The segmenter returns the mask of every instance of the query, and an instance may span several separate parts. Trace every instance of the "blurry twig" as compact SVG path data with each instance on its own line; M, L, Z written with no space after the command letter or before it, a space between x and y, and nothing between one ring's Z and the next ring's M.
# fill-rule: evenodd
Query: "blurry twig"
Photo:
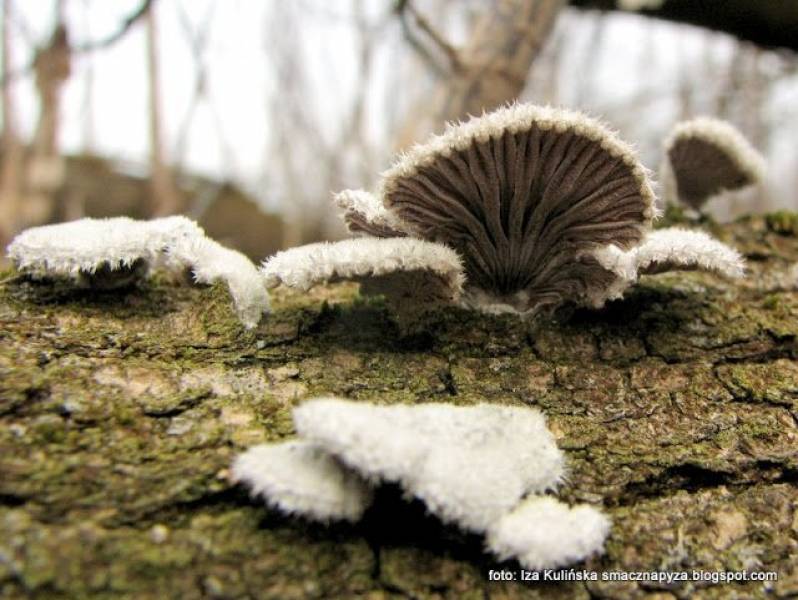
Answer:
M97 40L83 43L73 47L73 51L78 53L87 52L107 48L123 38L132 27L146 15L155 0L143 0L136 10L124 18L119 28L115 32L104 38Z
M221 117L213 100L212 93L208 86L208 54L207 50L217 2L211 2L196 27L192 23L183 2L177 1L177 11L180 25L191 51L195 67L195 80L193 96L181 124L177 138L174 155L176 164L181 167L184 161L190 128L194 121L195 115L202 102L206 105L213 119L224 165L227 174L236 170L234 154L226 137Z
M136 10L124 18L118 30L106 37L98 40L86 42L72 46L69 51L74 54L92 52L96 50L108 48L123 38L134 25L145 16L155 0L143 0ZM35 68L34 60L32 60L22 67L13 71L7 72L0 81L0 86L7 81L12 81L18 78L31 74Z
M448 72L458 72L463 70L463 61L458 50L433 27L427 18L418 11L411 0L397 0L395 12L399 17L403 32L409 43L438 74L444 74ZM407 19L408 15L412 17L415 24L444 55L449 65L444 66L439 63L414 31Z

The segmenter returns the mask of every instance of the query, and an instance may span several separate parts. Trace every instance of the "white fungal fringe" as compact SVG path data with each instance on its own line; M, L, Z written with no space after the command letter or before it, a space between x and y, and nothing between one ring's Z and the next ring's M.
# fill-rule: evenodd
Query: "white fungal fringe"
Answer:
M676 270L695 269L715 272L729 278L741 278L745 272L744 258L736 250L701 231L691 231L679 228L667 228L651 232L644 240L642 244L633 250L634 262L638 274L653 273Z
M444 133L433 137L424 143L415 145L398 158L395 164L383 173L377 195L383 199L392 191L398 179L413 176L422 168L429 165L440 156L449 156L454 152L464 150L475 141L484 142L493 137L499 137L508 131L514 133L528 130L535 126L545 129L553 129L561 132L572 131L600 144L605 151L622 161L632 169L640 188L640 193L648 205L644 215L650 224L657 214L654 192L650 183L649 172L639 162L634 148L623 140L605 124L580 112L559 108L522 103L515 103L461 123L449 123Z
M609 519L596 508L586 505L568 506L548 496L533 496L525 500L511 512L503 516L487 530L487 547L502 560L517 559L522 566L532 571L559 567L582 560L590 556L601 552L611 526Z
M466 530L486 534L486 547L502 560L516 559L527 569L552 568L579 561L601 551L611 523L598 509L584 505L571 508L549 497L535 495L554 488L564 477L564 459L545 423L543 415L535 409L483 404L467 407L438 404L379 406L331 398L320 398L306 402L294 410L294 422L300 438L291 442L263 445L250 449L235 460L232 470L234 480L248 484L254 494L281 511L325 522L334 519L358 520L373 500L373 487L384 481L398 483L405 492L422 500L431 513Z
M441 280L450 291L451 299L459 297L465 279L460 259L454 251L442 245L410 238L361 238L330 243L325 242L306 245L279 252L263 264L262 273L269 288L284 285L302 290L308 290L314 285L345 280L363 280L393 273L414 271L427 272Z
M529 294L525 290L521 290L509 297L500 297L496 295L477 287L466 287L462 296L460 304L465 308L476 310L486 314L496 315L511 314L523 317L527 315L531 311L519 309L518 306L526 306Z
M373 194L363 190L344 190L334 195L334 203L343 210L343 218L350 232L356 235L372 235L382 237L401 237L408 231L407 227L400 218L384 207L382 200Z
M515 506L526 493L553 489L564 477L564 458L539 411L527 408L481 404L469 408L434 403L415 406L378 406L332 398L321 398L303 404L294 410L295 427L300 436L340 459L345 464L372 481L380 480L399 483L406 491L422 500L431 512L446 522L455 523L466 530L482 532Z
M636 255L636 247L625 251L611 244L592 252L592 255L602 267L614 275L614 278L610 284L605 286L595 286L588 289L584 297L575 299L576 304L596 309L601 308L609 301L620 299L629 288L638 281L638 273L635 259Z
M255 265L241 253L225 247L206 237L204 232L194 221L182 216L172 216L148 221L139 221L124 217L101 219L86 218L70 222L31 228L19 234L8 247L8 254L19 269L36 277L67 277L79 285L92 286L91 276L101 270L107 270L103 284L107 287L129 284L131 276L124 271L143 263L142 274L150 266L163 266L168 268L189 267L193 270L196 281L207 284L221 278L227 283L237 312L246 328L254 327L269 307L268 293Z
M261 497L270 505L288 514L300 515L318 521L342 520L353 521L359 520L372 501L372 490L361 478L341 465L328 454L306 441L297 440L287 442L255 446L237 457L232 466L232 480L248 485L253 495Z
M593 256L602 267L616 276L615 280L609 287L592 290L584 300L586 305L596 308L601 307L606 301L620 298L627 289L638 281L640 275L682 270L699 270L717 273L728 278L741 278L745 272L745 262L739 252L702 231L691 231L680 228L666 228L650 232L639 245L627 251L622 250L613 245L609 245L594 252Z
M213 240L204 237L185 240L181 243L169 248L169 257L190 268L197 283L210 284L218 280L224 281L227 285L239 318L246 328L254 328L264 314L269 312L269 297L263 280L254 264L242 253L225 247Z
M186 240L204 236L203 230L194 222L182 216L173 216L149 221L139 221L124 217L101 219L86 218L69 222L30 228L17 235L8 247L7 252L18 268L36 277L55 276L68 277L76 281L86 274L91 274L106 265L112 271L132 266L136 261L144 260L151 265L158 264L163 257L164 250Z

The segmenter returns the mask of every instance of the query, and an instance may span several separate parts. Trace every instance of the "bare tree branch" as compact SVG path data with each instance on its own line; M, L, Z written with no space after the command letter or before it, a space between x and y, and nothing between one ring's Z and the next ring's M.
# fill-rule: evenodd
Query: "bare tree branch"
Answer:
M146 15L155 0L143 0L136 10L123 19L119 28L115 32L104 38L98 40L86 42L73 47L73 51L78 53L89 52L106 48L114 44L123 38L133 26Z
M425 16L419 12L411 0L398 0L394 11L399 17L403 32L408 42L433 69L439 74L444 74L450 72L460 72L463 68L463 63L459 52L445 37L436 30ZM408 15L412 17L416 27L422 31L428 38L444 55L448 64L444 66L440 64L430 51L416 34L407 19Z
M143 0L141 5L131 14L124 18L118 30L106 37L98 40L83 43L72 46L70 50L73 54L92 52L96 50L108 48L123 38L138 21L142 19L153 4L155 0ZM5 73L0 82L0 86L6 81L12 81L30 74L34 71L35 66L33 60L19 69Z

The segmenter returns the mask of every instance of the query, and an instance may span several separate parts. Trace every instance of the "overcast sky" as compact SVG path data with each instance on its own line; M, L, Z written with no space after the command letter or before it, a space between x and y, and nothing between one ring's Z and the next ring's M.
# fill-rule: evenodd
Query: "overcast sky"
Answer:
M223 140L213 113L205 105L195 115L185 161L191 169L252 184L263 170L269 130L267 107L270 95L278 92L270 73L268 23L272 2L245 0L161 0L156 3L160 34L164 118L171 153L195 89L196 61L181 24L179 6L196 28L212 9L211 35L204 59L207 63L209 89L223 134ZM80 151L91 143L95 152L146 165L148 105L144 32L140 24L114 46L76 59L63 99L62 148L68 152ZM593 112L624 105L644 88L654 95L656 110L640 116L628 115L631 120L651 123L616 123L625 134L644 137L646 128L663 129L673 120L676 107L671 92L679 85L680 66L706 57L707 39L696 30L629 17L612 18L600 54L591 69L592 89L584 101ZM346 103L355 67L355 51L350 18L351 0L292 0L309 9L296 38L297 50L313 66L317 110L328 111L332 128L340 105ZM67 0L68 21L75 44L107 36L118 28L121 20L138 6L140 0ZM798 87L795 76L777 89L766 107L765 120L787 123L769 150L775 169L795 171L798 110ZM15 64L21 67L30 61L30 40L46 40L52 26L53 0L15 0L15 9L20 15L11 28ZM561 102L573 101L580 89L579 64L591 52L589 35L575 37L569 52L563 52ZM14 87L23 130L30 132L36 119L37 105L30 77L21 78ZM729 54L734 42L720 35L714 37L710 49L721 58ZM392 3L373 0L366 3L375 16L388 13ZM91 121L86 119L88 73L93 76ZM386 29L384 35L399 37L398 27ZM392 68L384 61L378 68Z

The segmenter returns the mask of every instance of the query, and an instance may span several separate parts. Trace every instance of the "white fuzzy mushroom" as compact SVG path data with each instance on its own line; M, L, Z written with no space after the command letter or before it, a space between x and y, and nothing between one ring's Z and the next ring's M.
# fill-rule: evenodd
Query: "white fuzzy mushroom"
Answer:
M732 279L742 277L745 272L745 262L738 251L701 231L692 231L680 228L665 228L648 233L641 244L627 251L623 251L615 246L608 246L593 253L601 266L616 275L615 285L597 291L588 302L594 306L600 306L607 300L621 297L624 291L638 280L640 275L661 273L671 271L700 270L712 272Z
M78 286L110 289L126 286L145 275L150 267L191 268L197 281L206 284L222 278L228 285L237 312L245 327L254 327L269 307L269 298L263 282L255 266L243 255L205 237L205 233L194 221L182 216L173 216L147 221L139 221L124 217L101 219L86 218L70 222L31 228L19 234L8 247L8 253L18 269L36 278L59 277L70 279Z
M246 484L251 490L253 495L261 497L270 505L288 514L300 515L318 521L342 520L355 521L359 520L372 501L372 489L357 475L344 467L331 456L309 442L302 440L255 446L237 457L233 464L231 472L233 481Z
M468 407L438 404L379 406L331 398L323 398L304 403L294 410L295 426L300 436L334 456L369 480L396 482L408 493L422 500L430 511L446 522L454 523L467 530L483 532L517 504L526 493L553 489L564 476L564 458L539 411L529 408L482 404Z
M330 243L316 243L279 252L265 262L262 268L262 273L269 288L281 285L306 290L318 284L350 280L366 283L372 289L406 296L409 301L416 303L437 299L448 302L458 300L464 281L462 264L457 254L445 246L410 238L361 238Z
M513 510L500 518L488 530L486 539L488 548L502 560L517 559L522 566L531 570L537 570L560 567L578 561L601 552L611 525L609 519L596 508L586 505L570 507L549 496L533 496L526 499Z
M712 118L703 117L677 124L665 142L665 157L660 171L668 198L674 197L696 210L700 209L708 200L721 192L740 189L758 183L764 178L765 160L735 127L727 122Z
M701 270L714 272L729 278L741 278L746 270L744 260L738 251L701 231L692 231L680 228L667 228L654 231L648 234L641 245L634 249L634 259L638 274L648 274L679 270Z
M224 281L227 285L239 318L246 328L253 328L269 310L269 297L263 280L254 264L242 253L225 247L210 238L201 237L184 240L168 249L169 257L192 270L193 276L198 283L211 284L218 280Z
M161 263L167 248L188 240L204 236L203 230L191 220L179 215L150 221L139 221L124 217L101 219L86 218L69 222L30 228L17 235L8 247L7 252L19 270L29 273L32 277L64 277L72 279L79 285L90 285L96 273L105 273L107 287L130 284L130 270L137 270L139 275L146 273L147 267Z

